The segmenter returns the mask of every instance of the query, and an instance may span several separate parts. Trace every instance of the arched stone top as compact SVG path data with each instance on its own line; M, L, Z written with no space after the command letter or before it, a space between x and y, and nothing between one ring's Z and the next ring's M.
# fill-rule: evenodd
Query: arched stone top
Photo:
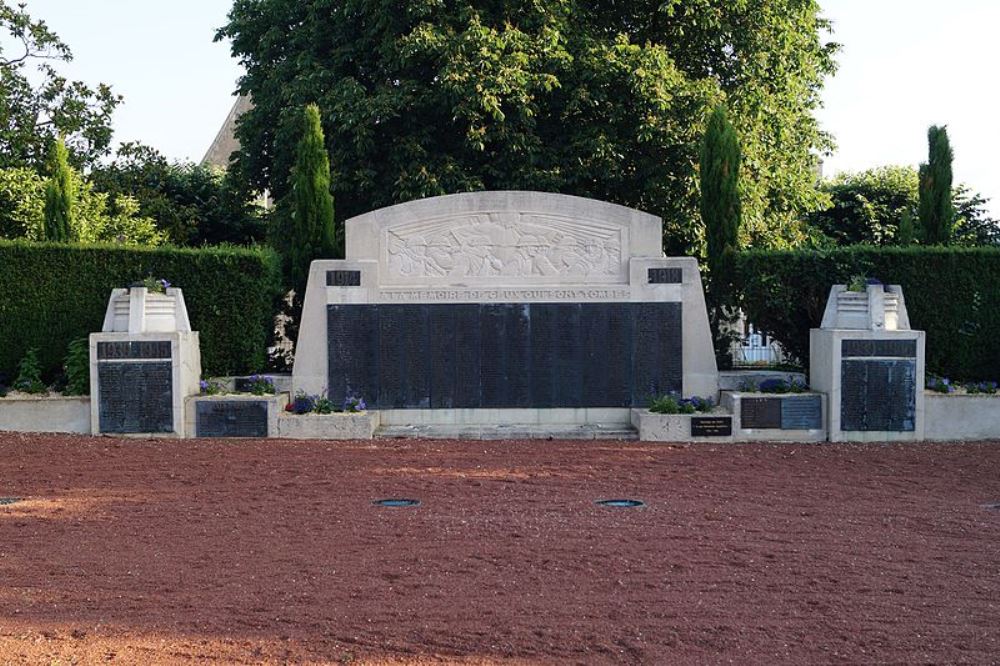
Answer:
M662 224L660 218L640 211L601 201L560 194L518 191L492 191L457 194L418 200L377 210L346 221L347 260L377 260L380 285L491 285L594 283L615 284L628 283L630 258L662 258Z

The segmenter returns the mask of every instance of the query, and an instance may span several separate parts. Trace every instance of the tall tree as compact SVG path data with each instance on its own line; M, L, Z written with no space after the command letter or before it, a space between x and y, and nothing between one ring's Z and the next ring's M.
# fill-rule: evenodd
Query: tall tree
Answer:
M76 190L73 173L68 162L68 151L63 140L59 139L53 144L48 168L49 176L45 189L44 230L46 241L67 242L73 239L74 219L76 200Z
M735 130L729 120L725 105L719 104L711 115L702 145L700 164L700 180L701 188L700 211L705 230L707 256L710 268L716 266L726 251L738 248L741 211L739 180L741 157L739 141Z
M49 144L64 136L68 145L70 162L77 167L88 166L107 153L112 136L111 115L122 99L106 85L100 84L95 88L59 75L52 63L72 60L72 52L43 21L34 19L26 12L24 3L13 6L6 0L0 0L0 168L25 166L39 168L44 164Z
M311 261L320 258L335 258L344 256L337 246L337 235L334 228L334 204L330 189L331 181L330 166L321 124L319 107L313 103L305 107L301 117L301 136L296 147L296 163L292 173L292 190L288 195L293 199L290 214L287 220L289 229L283 247L290 285L300 295L304 293Z
M929 245L940 244L948 244L951 240L955 214L952 199L952 166L953 154L945 127L931 126L928 131L929 155L928 162L920 164L919 177L919 221L924 242Z
M709 109L725 98L744 143L745 181L742 242L757 246L784 247L804 239L803 213L821 207L826 197L816 189L813 154L831 146L814 117L825 76L833 72L836 46L823 41L828 27L815 0L509 0L459 0L443 3L420 0L235 0L227 25L219 30L247 71L238 88L255 102L239 123L236 165L244 182L282 198L288 189L300 105L314 101L328 111L323 122L330 145L339 220L400 201L455 192L488 189L531 189L594 197L645 210L664 217L666 250L674 254L696 249L701 244L696 177L700 141Z

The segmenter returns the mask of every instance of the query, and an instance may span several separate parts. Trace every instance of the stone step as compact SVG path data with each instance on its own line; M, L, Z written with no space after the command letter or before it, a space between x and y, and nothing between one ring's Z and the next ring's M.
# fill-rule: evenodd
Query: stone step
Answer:
M378 438L455 439L482 440L518 440L522 439L543 440L613 440L636 441L639 437L639 433L634 427L623 424L595 425L538 425L534 424L484 425L435 425L383 426L377 429L374 436Z

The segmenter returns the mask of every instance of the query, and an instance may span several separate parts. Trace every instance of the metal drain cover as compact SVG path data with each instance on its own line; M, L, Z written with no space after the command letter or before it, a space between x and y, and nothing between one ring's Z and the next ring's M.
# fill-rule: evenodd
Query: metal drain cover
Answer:
M12 505L21 501L21 498L11 497L0 497L0 506Z
M645 506L644 502L634 499L606 499L604 500L599 500L595 503L602 506L624 508L632 508Z
M391 498L387 499L382 499L373 501L375 505L387 507L411 507L420 505L420 501L415 499L397 498Z

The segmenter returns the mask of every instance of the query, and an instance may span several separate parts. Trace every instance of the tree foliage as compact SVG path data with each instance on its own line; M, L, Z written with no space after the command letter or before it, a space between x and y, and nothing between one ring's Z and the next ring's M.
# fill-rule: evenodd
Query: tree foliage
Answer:
M73 240L74 222L76 199L76 190L72 171L68 162L68 152L63 141L59 139L53 144L48 166L49 178L45 186L44 221L44 233L46 241L67 242Z
M914 228L919 204L919 177L917 169L907 166L885 166L855 173L844 173L823 183L823 189L830 196L831 206L806 217L809 225L822 234L817 244L821 246L865 244L880 246L911 244L919 239L918 230ZM992 218L986 207L988 200L961 183L952 190L952 205L955 211L954 243L962 245L981 245L1000 244L1000 221ZM901 225L909 215L909 230L904 232Z
M299 111L308 102L323 108L339 220L400 201L461 191L489 189L533 189L600 198L662 215L668 251L682 252L702 246L696 170L700 140L711 108L725 99L745 144L744 245L785 246L803 240L800 215L824 202L815 185L813 154L830 146L813 117L824 77L833 71L834 46L821 40L827 25L815 0L649 0L581 2L577 0L459 0L448 4L425 0L236 0L219 38L227 38L246 71L239 90L253 97L254 107L240 119L237 134L242 146L235 165L249 186L283 197L289 190Z
M111 115L121 100L107 85L100 84L94 89L79 81L71 81L60 75L52 63L72 60L72 52L43 21L33 19L22 4L14 6L6 0L0 0L0 168L31 166L39 169L45 161L49 146L58 138L65 137L69 150L70 163L77 167L93 164L97 158L107 153L112 136Z
M705 229L707 257L710 266L715 266L727 250L731 251L738 248L741 213L739 186L739 176L741 159L739 140L729 120L725 105L719 105L713 112L709 120L702 146L700 165L700 204L701 216Z
M929 157L927 163L922 163L919 172L919 210L920 230L925 244L948 244L951 239L954 217L954 208L952 202L952 165L953 155L945 127L931 126L928 131Z
M279 245L287 265L289 283L299 294L303 294L308 277L310 263L315 259L343 257L343 251L337 247L337 236L334 225L334 202L330 191L331 181L329 160L320 119L320 109L311 103L301 113L301 132L296 151L296 163L292 173L293 186L290 194L290 214L284 217L286 230Z
M153 148L137 143L127 143L120 146L113 161L96 167L90 172L89 179L97 190L109 194L109 210L115 214L136 202L141 216L151 218L172 243L180 246L228 243L247 244L264 240L266 226L262 208L249 199L225 171L191 163L171 162Z

